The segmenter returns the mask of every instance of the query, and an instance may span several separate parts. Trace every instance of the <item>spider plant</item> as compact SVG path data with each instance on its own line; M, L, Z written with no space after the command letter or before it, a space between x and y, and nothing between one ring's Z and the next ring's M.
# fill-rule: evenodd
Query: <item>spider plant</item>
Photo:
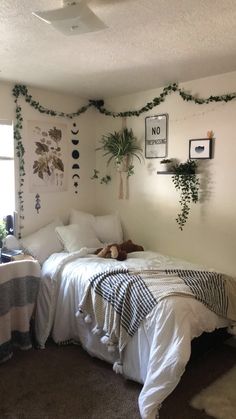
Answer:
M123 162L125 158L130 161L135 157L141 162L142 153L142 149L137 143L137 139L134 135L132 129L125 128L117 132L106 134L108 135L103 135L100 141L102 145L97 150L104 150L104 156L109 156L107 163L108 165L114 158L115 164L119 165ZM127 170L129 169L129 165L127 165Z

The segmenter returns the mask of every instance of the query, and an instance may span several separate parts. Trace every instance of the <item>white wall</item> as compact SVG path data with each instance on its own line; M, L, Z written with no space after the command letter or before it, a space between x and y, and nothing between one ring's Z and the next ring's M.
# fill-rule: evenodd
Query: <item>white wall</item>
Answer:
M99 145L99 138L106 133L122 127L123 121L119 118L115 119L100 115L97 111L90 110L76 119L80 132L80 184L78 197L74 193L71 169L72 164L70 158L72 147L68 134L69 189L65 192L55 193L40 193L42 207L38 215L35 209L35 193L29 193L29 176L28 157L31 145L24 124L24 137L26 168L24 194L25 218L23 236L49 222L58 214L66 221L69 209L72 207L101 214L119 211L127 238L131 238L136 242L148 248L205 265L236 275L235 247L236 235L236 196L235 191L236 169L235 161L236 149L236 101L225 103L213 103L201 106L185 102L176 94L171 94L164 103L139 117L127 118L127 126L132 127L144 149L145 127L145 116L163 113L169 113L169 157L175 157L182 161L188 158L189 139L205 137L208 130L213 130L215 134L215 150L214 159L201 162L201 179L204 193L208 198L193 207L188 221L182 233L174 220L178 211L178 197L170 177L155 174L159 167L159 159L144 159L143 164L135 163L135 175L129 179L129 200L118 200L118 177L111 164L107 171L106 161L102 156L102 152L97 151L95 161L95 139ZM185 90L203 97L236 91L236 72L180 84ZM29 88L29 93L43 105L60 111L73 112L86 102L75 97L37 89ZM112 110L122 111L139 108L159 94L162 90L156 89L127 96L106 100L104 105ZM1 83L0 110L0 119L13 119L15 115L15 104L11 93L13 85ZM33 109L21 99L23 109L24 123L30 120L52 120ZM112 182L108 185L102 185L90 179L94 167L100 170L100 175L112 173Z
M35 110L21 98L19 101L22 107L23 123L23 142L25 149L25 166L26 172L24 190L24 228L21 235L26 235L31 232L53 220L57 215L62 217L64 221L67 221L68 212L71 207L79 208L85 210L93 211L95 203L95 184L87 181L91 175L91 169L95 164L94 140L93 127L91 123L92 115L94 111L88 111L73 120L52 117L41 114ZM29 157L32 147L27 131L27 121L32 120L42 121L42 120L51 122L53 119L59 123L64 123L68 124L68 155L63 157L67 159L68 169L68 189L64 192L50 192L52 193L39 192L41 200L41 208L38 214L35 209L35 197L36 193L29 193L29 175L30 177ZM74 112L87 102L86 101L73 97L33 88L28 88L29 93L44 106L55 110L69 113ZM15 105L12 93L13 84L0 83L1 92L0 101L0 119L15 120ZM73 185L72 176L72 164L76 161L71 158L71 153L74 148L71 142L72 137L70 131L75 121L80 131L78 137L80 141L78 148L80 155L79 161L80 169L79 173L80 177L78 195L74 193L75 189ZM18 189L18 183L16 179L16 189Z
M113 167L106 169L106 159L102 157L102 152L97 151L97 169L102 173L112 173L112 182L108 185L101 185L96 182L96 211L101 214L119 210L127 238L131 238L136 242L148 248L215 268L236 276L236 261L235 257L236 227L235 217L236 211L236 196L235 192L236 170L235 158L236 154L236 100L226 103L211 103L207 105L198 105L188 102L184 102L178 94L174 93L167 97L166 101L151 111L138 117L127 118L127 127L133 129L144 149L145 127L145 116L168 113L169 117L169 125L168 156L184 161L188 158L189 139L205 138L208 130L213 130L215 139L215 148L214 159L201 162L201 173L202 193L205 197L204 201L192 207L191 213L183 232L178 229L175 219L178 212L178 196L175 190L170 176L157 175L156 172L159 168L159 159L144 159L143 164L135 163L135 175L129 179L129 200L118 200L118 179ZM179 85L186 90L201 97L207 97L211 95L219 95L236 90L236 72L198 80ZM108 109L116 111L124 111L141 107L160 93L162 89L156 89L118 98L112 98L105 101L105 105ZM102 135L122 127L122 120L96 114L96 130L97 146Z

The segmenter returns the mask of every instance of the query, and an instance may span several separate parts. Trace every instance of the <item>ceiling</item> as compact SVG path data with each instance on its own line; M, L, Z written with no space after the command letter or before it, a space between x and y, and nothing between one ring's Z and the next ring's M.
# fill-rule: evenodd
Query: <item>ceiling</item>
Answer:
M170 82L181 82L236 70L236 0L88 0L87 3L92 10L109 28L101 31L70 36L65 36L50 25L44 23L31 14L32 11L53 9L62 7L62 0L1 0L0 17L0 80L25 84L77 95L81 97L94 99L116 96L163 86Z

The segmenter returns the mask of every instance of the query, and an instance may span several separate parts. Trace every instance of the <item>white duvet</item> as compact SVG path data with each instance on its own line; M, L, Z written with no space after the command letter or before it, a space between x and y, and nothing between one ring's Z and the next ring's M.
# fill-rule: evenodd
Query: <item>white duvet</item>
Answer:
M138 331L125 348L122 358L124 376L143 384L139 399L140 414L143 419L152 419L156 417L160 405L177 385L184 371L190 356L191 346L191 340L205 332L210 332L217 328L228 326L228 322L211 311L202 304L193 298L184 296L167 297L160 301L139 327ZM81 299L88 285L88 278L96 273L109 268L163 269L169 268L192 269L200 269L197 266L156 253L148 251L130 253L126 261L120 262L110 259L103 259L89 253L86 248L72 254L58 253L49 257L42 267L42 279L38 297L35 322L35 329L37 341L41 348L45 347L47 337L51 334L55 342L60 343L69 340L80 341L84 348L92 355L112 363L120 360L119 352L109 353L106 346L101 343L99 336L93 335L91 331L95 324L86 324L82 318L76 316Z

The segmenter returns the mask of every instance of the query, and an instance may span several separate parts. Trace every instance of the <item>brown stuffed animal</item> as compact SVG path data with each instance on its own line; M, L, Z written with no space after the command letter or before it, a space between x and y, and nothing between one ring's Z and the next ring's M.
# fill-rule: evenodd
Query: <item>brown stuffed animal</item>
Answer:
M94 253L98 255L97 256L105 258L110 258L115 259L121 261L127 259L127 254L136 251L144 251L144 247L137 245L132 242L132 240L128 240L120 244L113 244L106 246L105 247L101 249L96 249L98 250Z

